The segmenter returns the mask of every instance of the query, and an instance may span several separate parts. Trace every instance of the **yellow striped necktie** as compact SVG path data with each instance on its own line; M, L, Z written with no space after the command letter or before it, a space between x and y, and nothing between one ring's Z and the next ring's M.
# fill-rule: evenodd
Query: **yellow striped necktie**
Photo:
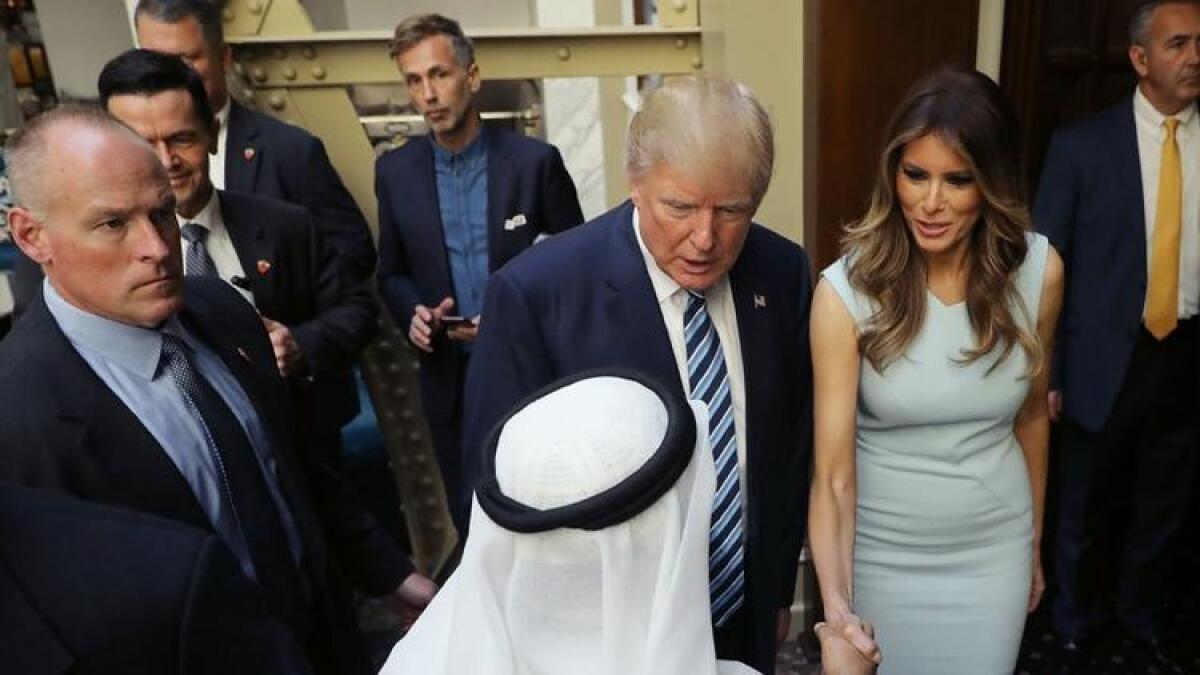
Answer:
M1151 263L1144 321L1146 327L1157 339L1162 340L1174 330L1178 321L1178 306L1182 197L1182 174L1180 153L1176 138L1176 130L1180 120L1168 117L1164 122L1167 136L1163 142L1151 254Z

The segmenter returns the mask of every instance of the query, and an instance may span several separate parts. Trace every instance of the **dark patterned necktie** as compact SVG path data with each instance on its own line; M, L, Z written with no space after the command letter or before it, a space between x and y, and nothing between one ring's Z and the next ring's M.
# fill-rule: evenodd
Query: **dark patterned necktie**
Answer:
M703 295L689 291L687 308L683 317L691 398L705 401L709 410L709 434L717 477L717 485L711 513L709 556L710 596L713 625L721 627L744 602L744 560L742 510L740 493L736 434L730 384L719 337L709 315Z
M243 535L257 579L269 603L281 611L290 619L304 615L303 585L292 559L283 523L271 494L254 450L239 421L220 395L195 368L189 356L190 349L182 339L172 334L163 333L160 366L168 371L190 411L200 422L227 501L233 512L235 523Z
M205 242L209 233L208 229L195 223L187 223L181 227L181 236L187 243L185 254L186 274L190 276L218 276L217 269L206 248Z

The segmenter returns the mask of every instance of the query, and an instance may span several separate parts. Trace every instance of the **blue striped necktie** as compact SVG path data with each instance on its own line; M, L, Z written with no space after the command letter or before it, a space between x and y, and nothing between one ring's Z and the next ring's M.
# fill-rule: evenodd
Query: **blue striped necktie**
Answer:
M684 317L684 325L691 398L705 401L709 410L709 434L717 476L717 486L711 514L709 557L710 598L713 624L720 628L744 602L744 560L742 510L739 482L736 435L730 383L719 337L708 313L703 295L688 290L688 302Z
M218 276L216 266L206 249L205 241L209 233L208 229L196 223L187 223L181 227L181 236L187 243L185 252L186 274L190 276Z

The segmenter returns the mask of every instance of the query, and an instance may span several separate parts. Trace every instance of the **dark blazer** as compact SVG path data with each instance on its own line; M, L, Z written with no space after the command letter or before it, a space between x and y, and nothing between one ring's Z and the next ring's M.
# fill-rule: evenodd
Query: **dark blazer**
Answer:
M360 407L351 367L375 332L378 308L366 283L353 277L336 264L336 252L322 240L309 214L303 208L272 199L222 191L218 196L222 215L258 310L265 316L289 326L309 366L306 375L290 378L302 418L321 417L333 428L339 428L356 415ZM269 263L265 270L260 269L260 260Z
M330 161L322 142L308 132L231 100L226 137L225 172L225 189L231 192L254 194L304 206L312 214L321 235L339 253L344 267L354 278L366 279L375 268L375 248L367 223Z
M1126 373L1141 326L1147 281L1144 203L1132 97L1078 124L1055 133L1050 144L1034 204L1033 219L1038 230L1045 234L1064 259L1066 282L1055 353L1052 388L1062 390L1065 414L1088 431L1098 432L1106 423Z
M407 144L380 157L376 165L376 192L379 200L380 258L377 276L381 295L397 326L406 333L416 305L436 306L444 297L455 297L445 244L436 183L432 139L427 136L411 140ZM489 271L494 272L519 253L531 246L538 235L561 232L583 222L575 187L555 147L499 127L485 127L487 150ZM435 342L433 354L421 353L420 377L425 416L433 423L446 423L456 415L460 378L457 348L443 337ZM506 230L504 221L517 215L524 215L527 224Z
M605 367L631 367L683 393L667 331L631 224L632 204L628 202L582 226L531 249L491 277L485 304L485 317L467 377L464 470L471 486L478 475L478 454L488 433L516 402L543 386L576 372ZM802 248L761 226L752 225L743 249L729 276L734 300L745 376L747 457L747 598L755 649L748 662L763 672L774 672L776 609L790 605L805 525L811 438L811 372L807 325L811 291L810 269Z
M88 500L162 516L212 533L212 527L182 475L138 419L88 366L65 337L39 295L0 346L0 480L63 492ZM184 282L184 306L179 319L217 354L245 390L270 437L282 491L294 515L304 548L303 574L312 583L315 626L304 643L317 673L350 673L369 672L341 573L343 568L362 590L372 594L390 593L412 570L411 563L358 503L351 488L333 470L295 452L294 426L288 390L276 369L269 341L255 311L227 283L213 278L188 277Z
M6 484L0 485L0 671L25 675L166 675L303 674L311 671L287 627L268 616L256 589L242 574L231 554L216 537L163 519L84 502L41 491Z

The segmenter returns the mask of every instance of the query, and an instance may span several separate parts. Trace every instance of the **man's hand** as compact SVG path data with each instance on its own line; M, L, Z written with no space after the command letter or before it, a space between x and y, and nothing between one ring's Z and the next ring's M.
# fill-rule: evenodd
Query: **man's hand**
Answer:
M477 337L479 329L479 317L477 316L470 320L447 331L447 337L452 340L463 342L473 342Z
M1062 394L1061 390L1051 390L1048 394L1048 410L1051 421L1058 422L1062 408Z
M416 572L412 572L393 593L392 599L400 615L402 630L406 632L410 629L425 608L431 601L438 589L437 585L430 579Z
M264 316L261 318L266 329L273 349L277 367L283 378L302 371L304 358L299 346L288 326Z
M435 308L429 308L423 305L416 305L407 336L411 343L419 349L427 353L433 353L432 339L434 334L440 327L440 318L454 306L454 300L447 296Z
M820 622L813 627L820 644L822 672L827 675L870 675L876 672L877 662L869 659L853 646L849 640L838 634L826 623Z

